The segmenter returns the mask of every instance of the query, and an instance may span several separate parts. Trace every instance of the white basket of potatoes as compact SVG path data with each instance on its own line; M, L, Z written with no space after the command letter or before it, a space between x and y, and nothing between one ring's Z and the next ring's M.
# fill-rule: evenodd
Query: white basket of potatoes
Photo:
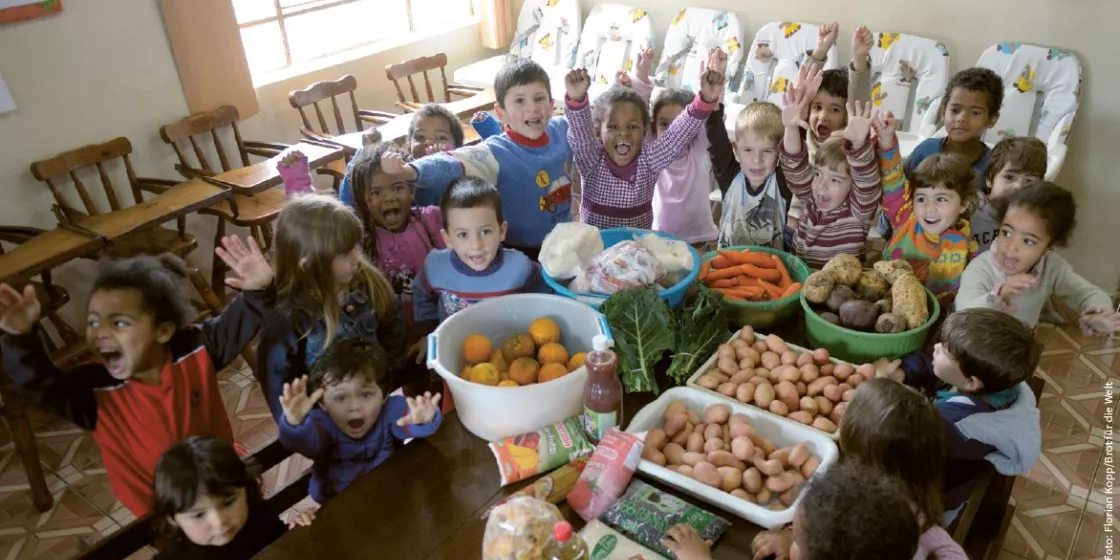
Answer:
M706 501L753 523L771 529L780 527L792 521L800 490L815 473L836 462L838 455L837 445L826 436L801 424L763 412L755 408L728 402L720 396L688 387L677 387L667 391L637 414L626 431L633 433L646 432L645 450L638 470L698 499Z

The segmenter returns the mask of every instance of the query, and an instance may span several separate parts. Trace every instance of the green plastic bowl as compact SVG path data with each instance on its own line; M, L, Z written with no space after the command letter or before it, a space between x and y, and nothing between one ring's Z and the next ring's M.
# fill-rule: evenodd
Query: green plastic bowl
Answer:
M807 337L811 348L826 348L832 356L857 364L869 363L881 358L894 359L923 348L929 330L937 321L940 314L940 305L929 289L924 287L930 311L930 317L925 323L917 328L899 333L872 333L853 330L826 321L813 309L802 293L800 300L805 316Z
M737 325L749 325L757 329L767 329L774 325L783 323L793 317L798 311L797 301L800 294L795 294L779 300L755 302L724 299L724 305L730 322ZM783 251L761 246L746 245L728 247L723 250L738 251L749 248L751 252L771 254L779 257L787 269L793 281L804 283L811 272L807 264L799 258ZM703 255L702 262L710 261L719 256L718 250ZM700 283L702 289L708 289Z

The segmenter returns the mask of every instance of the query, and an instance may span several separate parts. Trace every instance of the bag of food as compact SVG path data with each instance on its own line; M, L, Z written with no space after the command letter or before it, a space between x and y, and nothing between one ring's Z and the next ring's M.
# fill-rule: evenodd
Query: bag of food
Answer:
M549 503L532 498L521 497L512 500L494 510L490 516L485 528L482 555L482 560L538 560L541 556L541 549L550 535L554 525L563 519L557 507Z
M695 528L705 540L716 541L730 525L728 521L709 512L695 507L677 497L661 491L643 482L636 480L630 486L626 493L602 515L601 520L636 542L648 547L669 558L676 557L662 545L662 540L669 528L680 523L688 524Z
M629 539L600 521L594 520L587 524L579 534L587 544L592 559L597 560L666 560L663 556Z
M567 222L556 225L543 241L539 255L539 262L547 274L558 281L574 278L586 271L592 260L603 251L604 245L599 230L594 226L576 222Z
M666 275L678 276L682 273L686 275L691 271L694 265L693 255L688 244L682 241L670 239L654 233L649 233L639 237L638 242L653 254L656 259L663 265Z
M591 293L610 295L628 288L653 286L664 276L665 270L660 261L647 249L636 241L624 241L609 248L593 259L585 274Z
M644 444L638 436L612 428L600 441L589 459L586 467L568 497L567 502L586 522L596 518L616 501L629 484L640 461Z
M500 500L496 503L482 515L482 519L486 519L496 508L515 498L522 497L529 497L546 501L554 505L564 501L574 486L576 481L586 465L587 457L581 457L540 478L524 488Z
M594 449L583 433L580 415L568 419L533 432L510 437L488 444L496 458L503 486L558 468L579 457L586 456Z

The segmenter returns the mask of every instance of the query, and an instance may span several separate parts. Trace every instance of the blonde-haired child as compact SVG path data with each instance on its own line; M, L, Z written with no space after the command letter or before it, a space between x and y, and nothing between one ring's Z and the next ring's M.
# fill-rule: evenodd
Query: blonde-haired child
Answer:
M274 419L279 421L282 411L280 400L283 385L307 374L327 346L336 339L350 338L379 343L390 352L391 371L398 372L403 363L407 349L402 312L388 282L364 257L361 249L362 225L352 211L336 199L327 196L307 195L290 200L281 212L277 221L274 243L278 296L277 306L262 329L258 346L258 368L264 393Z

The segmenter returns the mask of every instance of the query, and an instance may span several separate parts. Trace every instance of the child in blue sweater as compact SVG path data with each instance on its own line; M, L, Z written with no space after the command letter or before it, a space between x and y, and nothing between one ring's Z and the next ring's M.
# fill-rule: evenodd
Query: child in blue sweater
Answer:
M371 344L352 339L341 339L329 346L312 368L309 380L307 375L284 385L280 401L283 413L279 423L279 439L284 447L314 460L309 494L317 503L321 504L348 488L358 477L374 469L392 454L398 441L435 434L443 418L439 408L440 395L428 393L412 398L386 395L390 384L389 360L384 350L375 343ZM309 385L313 392L308 396Z
M550 118L553 112L549 75L539 64L527 59L517 59L504 66L495 78L496 112L505 127L504 133L488 138L480 144L417 159L406 165L402 157L383 159L383 171L421 187L416 199L423 200L422 190L445 189L455 178L474 176L496 186L501 195L502 212L511 218L508 228L508 246L519 249L535 261L544 238L556 224L571 221L573 154L567 138L568 124L564 118Z

